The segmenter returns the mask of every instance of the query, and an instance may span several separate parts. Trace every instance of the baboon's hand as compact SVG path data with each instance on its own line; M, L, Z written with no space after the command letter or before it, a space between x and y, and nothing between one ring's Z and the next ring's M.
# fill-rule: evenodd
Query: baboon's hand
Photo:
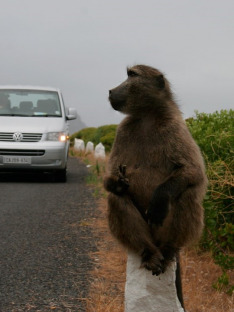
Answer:
M114 177L108 177L104 179L104 187L105 187L107 191L111 192L119 196L123 195L127 190L129 188L129 184L128 180L125 176L126 172L126 166L122 165L119 166L118 178Z
M119 171L118 176L119 174L119 180L123 181L127 181L127 185L128 183L128 179L126 177L126 165L119 165Z
M126 165L120 165L119 168L119 176L117 184L118 184L118 191L120 195L121 195L126 192L129 187L129 181L126 177Z
M167 193L160 190L160 188L157 188L152 198L147 214L148 218L148 222L149 224L153 224L159 226L159 225L163 225L163 222L167 215L169 210L169 197Z

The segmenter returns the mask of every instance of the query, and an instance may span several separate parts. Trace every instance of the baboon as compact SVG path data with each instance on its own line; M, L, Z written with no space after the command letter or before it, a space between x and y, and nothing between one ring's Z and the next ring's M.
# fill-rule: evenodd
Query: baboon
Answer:
M104 185L108 193L108 216L110 229L114 236L125 246L141 256L142 266L157 275L164 272L169 263L178 255L180 248L200 237L203 227L203 213L202 202L206 189L207 182L203 158L184 121L181 113L175 101L168 81L159 70L145 65L137 65L127 69L128 79L117 87L109 91L109 100L113 109L121 112L127 115L118 127L115 139L110 156L107 173L104 180Z

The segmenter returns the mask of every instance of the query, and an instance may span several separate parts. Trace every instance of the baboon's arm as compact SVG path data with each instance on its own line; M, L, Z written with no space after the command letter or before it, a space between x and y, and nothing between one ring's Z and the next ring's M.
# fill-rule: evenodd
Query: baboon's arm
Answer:
M198 183L203 179L202 171L200 167L193 167L181 166L180 168L175 170L169 178L163 183L157 187L153 194L147 214L149 222L156 225L162 225L164 220L168 213L169 207L169 203L176 200L181 194L185 192L187 188L195 186Z

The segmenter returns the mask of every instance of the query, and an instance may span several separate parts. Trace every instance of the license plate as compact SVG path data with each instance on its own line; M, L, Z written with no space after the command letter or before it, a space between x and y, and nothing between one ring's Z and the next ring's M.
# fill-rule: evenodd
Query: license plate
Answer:
M25 156L3 156L3 163L8 164L31 164L31 157Z

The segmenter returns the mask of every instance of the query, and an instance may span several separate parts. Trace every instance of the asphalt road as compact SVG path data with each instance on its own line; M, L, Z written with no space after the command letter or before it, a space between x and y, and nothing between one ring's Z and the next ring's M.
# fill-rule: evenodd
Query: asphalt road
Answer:
M85 179L88 173L86 167L74 158L70 158L68 165L68 178L67 183L55 183L48 177L43 177L32 175L0 175L0 312L29 311L77 311L75 312L86 311L84 299L87 295L89 280L89 274L92 264L88 254L91 250L95 250L95 243L90 228L87 224L89 219L94 217L96 203L92 193L92 189L87 187Z

